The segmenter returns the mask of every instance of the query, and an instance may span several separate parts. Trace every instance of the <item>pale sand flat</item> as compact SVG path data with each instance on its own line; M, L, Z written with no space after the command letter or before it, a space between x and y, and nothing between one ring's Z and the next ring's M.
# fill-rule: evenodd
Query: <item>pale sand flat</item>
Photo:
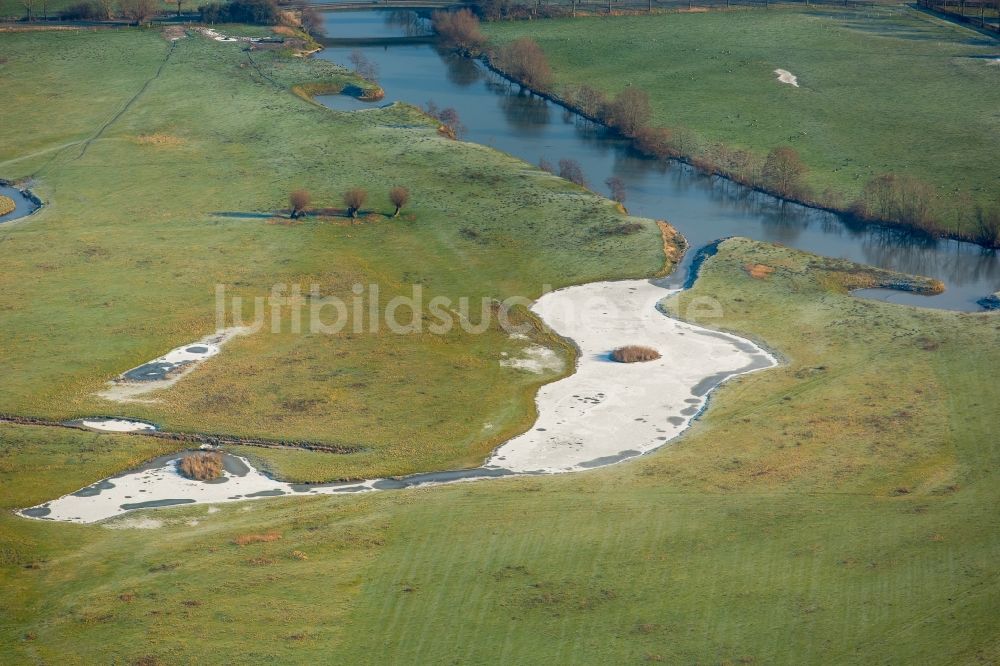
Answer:
M777 365L772 356L747 340L678 321L659 312L657 304L675 292L642 280L594 283L548 293L531 307L555 332L573 339L581 351L575 374L543 387L536 398L539 416L532 429L500 446L475 478L431 475L415 482L424 485L472 481L491 475L580 471L616 463L655 450L679 435L705 406L709 393L726 379ZM246 459L232 457L222 482L199 482L180 476L175 465L184 452L161 458L143 468L106 479L73 494L22 511L22 517L88 523L108 519L138 509L179 504L217 504L303 494L337 494L372 491L400 485L376 479L357 483L305 486L276 481L255 469ZM609 360L610 351L627 343L654 347L663 357L647 363L623 364ZM534 361L533 367L548 362L547 355L528 347L522 357L512 361Z
M788 71L783 69L775 69L774 73L778 75L778 81L784 83L789 84L795 87L800 87L797 81L797 77Z

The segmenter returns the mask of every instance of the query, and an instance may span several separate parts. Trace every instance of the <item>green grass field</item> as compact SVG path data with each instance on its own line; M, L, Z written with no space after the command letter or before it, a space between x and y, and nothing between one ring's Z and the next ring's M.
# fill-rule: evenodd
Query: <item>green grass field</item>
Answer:
M992 375L1000 359L1000 324L995 316L915 309L853 299L844 290L871 275L865 268L740 239L725 242L692 289L670 306L683 312L690 299L709 296L721 302L725 317L702 322L765 340L788 360L784 366L729 383L715 395L711 409L679 442L637 461L582 474L496 481L341 498L294 498L133 514L118 521L159 520L159 528L121 530L0 518L0 581L6 604L0 640L12 662L143 663L348 661L352 663L992 663L1000 654L996 561L1000 551L995 416L1000 390ZM0 426L0 493L4 507L22 506L72 490L155 450L145 439ZM240 535L278 533L281 539L244 546L232 543ZM775 269L764 280L750 277L745 266L760 263Z
M231 342L224 352L149 404L117 404L94 396L115 375L214 331L216 284L252 303L275 283L313 285L350 303L352 284L379 283L382 304L420 284L426 296L470 297L475 322L480 298L537 297L543 289L602 278L651 275L665 265L660 234L651 220L630 237L603 233L626 220L610 202L488 148L446 140L424 116L405 106L356 114L336 113L291 94L291 85L308 81L347 81L346 74L329 64L266 51L256 55L264 80L238 47L192 35L171 48L156 30L0 35L0 73L9 89L0 126L0 178L30 178L48 206L27 221L0 227L1 412L63 419L104 413L149 419L168 429L325 441L364 447L360 454L306 459L274 452L270 463L280 472L305 480L379 476L478 463L493 446L531 425L535 389L556 376L500 367L501 353L517 354L524 345L494 326L484 334L398 335L387 332L293 335L287 314L280 333L263 332ZM344 217L310 218L291 226L249 216L284 208L292 188L308 187L317 206L342 206L340 194L355 184L369 188L374 217L352 226ZM410 187L413 203L393 221L386 192L396 184ZM565 354L569 348L541 333L539 339Z
M995 61L997 41L904 7L879 7L859 10L786 8L782 9L490 23L483 27L496 45L527 35L541 44L554 70L556 92L587 83L613 96L627 86L637 86L650 93L656 125L693 131L688 152L697 158L718 143L764 155L775 146L795 147L810 169L806 179L820 201L837 206L849 205L872 176L887 172L910 175L935 185L940 223L952 231L970 231L975 207L1000 205L1000 85L1000 70ZM801 88L779 83L773 70L780 68L796 74Z

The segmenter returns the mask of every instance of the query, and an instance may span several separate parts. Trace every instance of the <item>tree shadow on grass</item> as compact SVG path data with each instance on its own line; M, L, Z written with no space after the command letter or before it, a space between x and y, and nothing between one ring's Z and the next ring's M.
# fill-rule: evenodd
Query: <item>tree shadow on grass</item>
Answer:
M217 211L210 213L214 216L239 219L269 219L281 215L281 212L269 213L250 212L230 211ZM287 210L283 215L288 215Z

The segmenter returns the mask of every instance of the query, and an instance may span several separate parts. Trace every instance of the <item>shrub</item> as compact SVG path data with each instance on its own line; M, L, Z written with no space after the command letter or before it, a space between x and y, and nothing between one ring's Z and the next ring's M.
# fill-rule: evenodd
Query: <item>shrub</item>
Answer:
M480 30L478 18L468 9L461 9L455 12L435 11L432 15L433 28L443 45L472 54L478 53L487 40Z
M627 223L619 224L603 231L604 235L631 235L637 233L643 229L643 225L636 222Z
M673 147L673 134L670 129L659 127L644 127L636 133L634 138L636 147L638 150L648 155L663 159L678 156Z
M96 2L80 2L69 6L59 12L59 18L62 20L99 20L107 18L102 9Z
M574 183L586 188L586 180L581 165L576 160L568 159L561 159L559 162L559 176Z
M217 478L221 475L223 467L221 454L214 452L209 453L196 453L182 458L178 464L178 468L181 474L189 478L197 480L209 480Z
M802 192L802 179L807 170L798 153L792 147L779 147L772 150L766 158L761 175L764 184L780 195L787 196L796 196Z
M0 216L8 214L16 209L16 205L14 200L9 197L0 194Z
M660 353L654 349L648 347L636 345L628 345L615 349L610 356L614 360L621 363L628 363L652 361L661 358Z
M652 111L647 92L635 87L627 87L616 96L607 109L607 122L618 129L624 136L635 137L641 130L647 126L652 116Z
M495 57L496 65L514 79L533 89L541 91L548 89L552 79L552 72L542 49L535 41L529 38L522 38L501 47Z
M555 167L548 160L543 157L539 162L539 168L542 170L555 175Z
M350 217L357 218L358 213L366 201L368 196L366 191L362 188L351 188L344 193L343 200L348 209L347 212Z
M306 189L299 189L290 193L289 198L289 202L291 210L290 218L295 219L304 215L311 201L311 195Z
M389 194L390 201L395 207L395 211L393 217L397 217L399 215L400 211L409 201L410 194L408 188L397 186L390 189Z
M440 122L445 131L443 133L453 139L459 138L464 133L465 128L460 119L457 110L451 107L443 109L439 109L434 101L430 100L426 104L424 108L425 113Z

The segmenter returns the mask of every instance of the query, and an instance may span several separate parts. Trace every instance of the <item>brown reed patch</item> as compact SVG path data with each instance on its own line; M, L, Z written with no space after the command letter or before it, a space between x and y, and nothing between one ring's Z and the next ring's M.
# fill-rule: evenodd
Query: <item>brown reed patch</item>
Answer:
M209 453L196 453L182 458L178 464L178 468L181 474L189 478L197 480L209 480L217 478L221 475L223 467L222 456L218 453L213 452Z
M283 535L274 531L258 534L250 534L238 535L233 539L233 543L237 545L242 546L258 543L267 543L276 541L281 539Z
M628 363L652 361L661 358L660 353L656 350L649 347L634 345L627 345L614 350L611 355L612 359L621 363Z
M755 279L763 279L771 275L774 271L773 267L762 264L748 264L744 267L749 276Z

